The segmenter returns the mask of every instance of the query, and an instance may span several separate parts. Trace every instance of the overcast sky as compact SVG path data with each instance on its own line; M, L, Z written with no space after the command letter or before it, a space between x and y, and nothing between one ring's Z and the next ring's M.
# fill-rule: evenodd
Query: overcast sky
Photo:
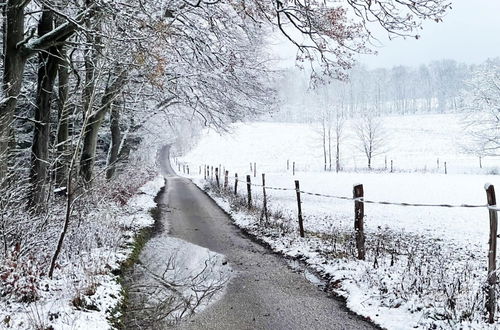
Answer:
M376 50L380 53L376 56L361 56L360 61L371 68L378 67L390 67L396 65L417 65L438 59L448 58L467 63L479 63L490 57L500 57L500 0L452 0L452 8L441 23L429 22L425 23L419 40L399 38L391 41L381 33L379 38L385 46Z
M446 58L468 63L479 63L490 57L500 57L500 0L451 0L453 8L448 13L443 22L437 23L430 21L424 23L424 29L420 31L420 39L409 38L405 39L401 38L389 40L379 27L373 25L372 29L383 46L375 48L379 55L367 55L359 56L359 62L370 68L383 67L390 67L398 65L416 66L432 61ZM281 58L276 65L285 67L293 65L296 49L280 34L271 41L275 44L271 48L276 57Z

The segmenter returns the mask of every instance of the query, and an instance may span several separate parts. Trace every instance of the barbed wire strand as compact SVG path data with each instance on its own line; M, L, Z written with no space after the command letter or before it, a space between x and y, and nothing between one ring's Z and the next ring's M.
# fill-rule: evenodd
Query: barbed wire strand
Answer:
M343 200L363 202L369 204L388 205L410 207L430 207L453 208L485 208L496 211L500 211L500 208L495 205L481 204L442 204L420 203L395 202L370 200L363 197L357 198L351 197L317 193L300 190L299 191L302 194L313 196ZM265 189L281 191L297 191L295 188L289 188L277 187L265 186ZM249 184L246 180L235 179L232 177L228 177L228 181L232 181L233 182L237 181L245 185ZM250 186L260 187L264 187L263 185L250 182Z

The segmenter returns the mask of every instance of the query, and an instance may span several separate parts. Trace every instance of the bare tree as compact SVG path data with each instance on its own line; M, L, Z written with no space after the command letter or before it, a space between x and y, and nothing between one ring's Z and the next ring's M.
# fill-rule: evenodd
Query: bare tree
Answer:
M344 139L345 132L344 129L346 121L346 118L342 107L339 111L339 109L335 112L335 116L333 124L334 135L335 139L335 171L338 173L341 169L341 145ZM330 171L331 169L331 160L330 162Z
M368 169L372 169L372 161L374 157L386 151L386 133L384 129L382 118L373 114L366 114L354 123L354 130L358 140L358 149L366 156Z

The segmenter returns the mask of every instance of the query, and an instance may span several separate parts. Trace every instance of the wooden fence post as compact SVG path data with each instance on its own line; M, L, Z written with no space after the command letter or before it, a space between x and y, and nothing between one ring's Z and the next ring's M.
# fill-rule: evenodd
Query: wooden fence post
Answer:
M220 187L219 176L219 168L216 168L215 170L216 184L218 188Z
M447 174L447 163L445 160L444 165L444 173Z
M267 223L269 219L268 218L267 203L267 199L265 183L265 175L266 174L262 173L262 180L263 198L263 214L266 220L266 224Z
M361 201L355 200L354 205L355 203L355 220L354 225L356 237L356 244L358 255L358 259L365 260L365 248L364 225L364 203ZM358 184L353 187L353 196L355 199L364 197L363 184Z
M248 208L250 209L252 204L251 189L251 176L249 175L246 176L247 185L248 203Z
M213 179L214 171L214 169L212 165L211 167L211 179Z
M496 295L495 288L497 280L496 269L497 238L498 218L497 211L491 209L489 210L490 226L489 251L488 254L488 283L487 306L489 317L488 316L489 323L494 323L494 319L496 308ZM494 186L486 183L485 188L487 196L487 202L489 206L496 206L496 198Z
M390 165L390 171L392 174L393 170L393 160L391 160Z
M289 171L289 160L287 160L287 171Z
M189 165L186 165L187 174L189 175L190 173Z
M238 179L238 175L239 174L235 173L235 179L234 190L234 194L237 195Z
M295 160L292 165L292 167L293 177L295 174Z
M228 183L228 176L229 172L226 170L225 170L224 185L224 189L227 189Z
M482 170L482 158L483 157L479 156L479 165Z
M179 173L181 170L181 166L182 165L178 164L178 169Z
M438 170L440 166L440 162L438 157L437 159L437 168Z
M207 165L204 165L204 178L206 181L207 177Z
M254 169L254 177L256 177L256 164L254 161L253 171Z
M250 173L253 171L252 166L252 162L250 162Z
M387 157L386 155L384 161L385 166L384 167L386 171L388 169L387 162Z
M304 237L305 236L304 233L303 222L301 204L300 189L299 180L295 180L295 186L297 198L298 210L298 215L299 229L300 237Z

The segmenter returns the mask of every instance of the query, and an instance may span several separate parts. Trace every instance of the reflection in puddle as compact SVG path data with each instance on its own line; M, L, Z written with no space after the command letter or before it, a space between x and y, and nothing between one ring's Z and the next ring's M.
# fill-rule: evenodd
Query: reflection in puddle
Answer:
M289 259L285 259L285 260L288 265L293 271L298 273L302 273L303 275L308 281L322 289L326 288L325 287L325 281L323 280L308 269L297 260Z
M125 328L155 329L163 328L176 323L182 319L199 312L222 296L226 284L230 279L232 270L225 261L225 256L176 238L160 236L151 239L141 253L139 262L135 265L127 277L128 299L127 314L125 318Z

